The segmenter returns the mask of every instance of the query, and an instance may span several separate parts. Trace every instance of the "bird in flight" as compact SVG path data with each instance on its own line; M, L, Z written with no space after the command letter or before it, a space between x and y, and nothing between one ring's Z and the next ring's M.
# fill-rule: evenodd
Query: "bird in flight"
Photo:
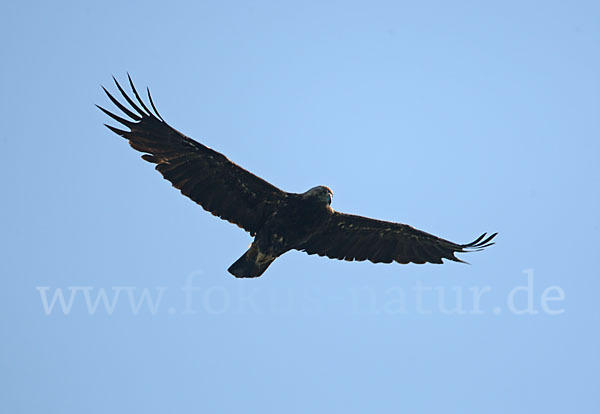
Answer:
M276 258L293 249L330 258L351 261L369 260L374 263L443 263L442 259L465 263L454 254L481 250L491 245L496 233L489 235L484 233L471 243L458 244L416 229L408 225L337 212L331 208L333 192L327 186L317 186L303 193L289 193L278 188L239 166L220 153L186 136L166 123L157 110L147 89L151 111L141 98L128 74L129 82L135 101L125 91L113 76L116 86L129 108L103 88L109 99L128 119L115 114L97 105L100 110L130 130L124 130L105 124L110 130L128 140L131 147L143 153L142 158L152 164L180 192L214 215L235 224L251 234L255 238L248 250L227 269L235 277L248 278L261 276Z

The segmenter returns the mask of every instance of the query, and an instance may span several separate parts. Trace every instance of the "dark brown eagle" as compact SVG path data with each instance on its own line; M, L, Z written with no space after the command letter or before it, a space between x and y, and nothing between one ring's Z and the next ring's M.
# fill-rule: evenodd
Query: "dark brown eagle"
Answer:
M128 74L129 81L136 103L114 78L117 88L130 107L128 108L116 99L103 87L108 97L129 119L125 119L99 106L100 110L129 129L129 132L106 125L113 132L125 138L134 149L144 153L143 159L156 165L156 169L183 194L214 215L239 226L255 237L248 251L229 267L228 271L237 277L259 277L277 257L292 249L336 259L390 263L394 261L403 264L443 263L442 258L463 263L454 253L477 251L494 244L492 240L497 233L488 236L484 233L471 243L459 244L437 237L404 224L383 221L337 212L330 207L333 193L327 186L317 186L301 194L285 192L237 165L222 154L184 135L167 124L157 111L148 89L148 98L153 111L143 102Z

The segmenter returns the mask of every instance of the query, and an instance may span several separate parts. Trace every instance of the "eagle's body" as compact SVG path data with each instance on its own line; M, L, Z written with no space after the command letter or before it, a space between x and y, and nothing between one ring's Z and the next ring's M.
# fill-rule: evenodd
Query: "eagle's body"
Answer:
M277 257L292 249L337 259L390 263L394 261L401 263L442 263L442 258L462 262L453 253L480 250L490 245L496 234L486 237L485 233L469 244L457 244L406 225L336 212L330 207L333 192L325 186L315 187L302 194L290 193L281 190L233 163L223 155L191 139L166 124L156 109L148 92L153 113L143 102L129 79L137 103L132 100L115 80L118 89L133 110L126 107L105 90L111 101L132 120L124 119L100 107L102 111L131 130L125 131L106 125L109 129L127 139L133 148L145 153L141 158L156 165L156 169L179 190L212 214L231 222L246 230L255 238L249 250L228 269L236 277L259 277Z
M249 251L231 266L229 270L232 274L245 277L260 276L272 261L289 250L298 248L307 242L319 229L324 227L334 213L330 206L332 193L330 189L321 185L301 194L288 193L278 209L265 220L261 228L257 233L254 241Z

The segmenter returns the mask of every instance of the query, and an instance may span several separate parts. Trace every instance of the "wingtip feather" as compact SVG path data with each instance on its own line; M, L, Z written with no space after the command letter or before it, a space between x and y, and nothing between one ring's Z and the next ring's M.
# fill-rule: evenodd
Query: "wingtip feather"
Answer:
M126 134L128 134L128 132L119 129L107 124L104 124L106 127L116 134L120 136L125 137Z
M94 105L100 110L107 115L112 118L116 121L126 126L131 129L134 124L134 122L125 119L111 112L104 108L99 105Z
M149 100L150 103L154 111L157 118L163 122L165 122L164 120L158 111L154 103L150 92L149 87L147 87L147 93Z
M151 116L151 112L140 97L136 89L129 73L127 73L128 80L135 97L142 107L146 112L148 116Z
M113 75L113 79L117 88L121 94L124 98L139 115L139 117L143 117L150 116L150 115L146 113L132 100L119 83Z

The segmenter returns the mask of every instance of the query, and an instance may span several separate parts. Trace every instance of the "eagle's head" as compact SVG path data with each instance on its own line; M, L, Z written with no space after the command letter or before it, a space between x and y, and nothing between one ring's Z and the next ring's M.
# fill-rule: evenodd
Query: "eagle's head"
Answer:
M303 197L308 198L314 198L322 202L326 205L330 205L332 200L333 194L332 190L325 186L317 186L309 190L302 194Z

